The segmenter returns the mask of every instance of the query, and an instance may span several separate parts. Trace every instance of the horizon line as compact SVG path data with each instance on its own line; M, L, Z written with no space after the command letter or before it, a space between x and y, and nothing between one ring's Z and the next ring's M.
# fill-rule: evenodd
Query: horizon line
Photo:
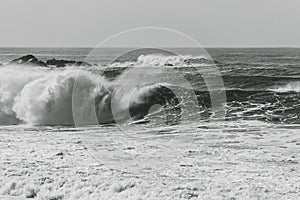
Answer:
M235 49L233 48L246 49L265 48L278 48L276 49L283 48L281 49L288 48L300 48L300 46L201 46L204 48L213 48L224 49L228 48ZM83 48L90 49L97 48L97 47L85 46L0 46L0 49L7 48ZM185 46L181 46L165 47L142 47L118 46L114 46L108 47L110 46L105 46L103 47L98 47L99 48L170 48L168 49L177 48L199 48L199 47L192 46L194 47Z

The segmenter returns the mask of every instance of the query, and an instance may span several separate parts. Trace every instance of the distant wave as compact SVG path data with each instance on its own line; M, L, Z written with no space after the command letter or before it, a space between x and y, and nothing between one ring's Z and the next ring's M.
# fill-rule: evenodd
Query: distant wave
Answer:
M279 86L275 88L270 88L271 91L283 93L286 92L298 92L299 94L300 90L300 81L294 81L296 82L291 82L283 86Z
M113 67L121 67L142 66L146 66L148 65L153 67L154 66L170 66L181 67L194 65L209 64L213 64L213 61L203 56L180 55L169 56L156 54L155 54L150 54L146 55L140 55L137 59L136 61L116 62L110 65Z

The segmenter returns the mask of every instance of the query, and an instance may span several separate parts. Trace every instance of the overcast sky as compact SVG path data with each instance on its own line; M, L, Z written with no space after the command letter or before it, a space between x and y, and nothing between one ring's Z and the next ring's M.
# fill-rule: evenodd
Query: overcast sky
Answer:
M300 0L294 0L174 0L51 0L0 0L0 46L4 47L11 46L56 46L72 46L81 47L94 46L108 37L121 31L137 27L152 26L170 28L186 33L195 39L204 46L232 46L300 46ZM173 46L180 46L181 44L174 41Z

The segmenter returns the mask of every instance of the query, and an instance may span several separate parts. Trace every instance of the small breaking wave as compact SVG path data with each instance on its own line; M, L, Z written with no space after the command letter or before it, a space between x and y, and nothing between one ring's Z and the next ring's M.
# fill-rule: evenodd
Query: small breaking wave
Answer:
M168 66L181 67L195 65L200 66L198 65L203 65L214 64L213 61L203 56L180 55L165 55L153 54L149 54L147 55L140 55L135 61L117 62L114 63L109 66L114 67L121 67L142 66L158 66L156 67Z
M299 93L300 91L300 81L295 81L297 82L291 82L283 86L281 86L274 88L272 88L269 90L280 93L291 92L295 92Z

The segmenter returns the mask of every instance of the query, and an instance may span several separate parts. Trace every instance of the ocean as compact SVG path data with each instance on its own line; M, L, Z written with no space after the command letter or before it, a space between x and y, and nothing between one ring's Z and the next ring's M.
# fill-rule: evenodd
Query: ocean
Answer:
M91 48L0 48L0 130L2 147L4 151L17 148L18 152L33 149L47 155L55 148L74 154L73 144L81 146L95 162L109 169L115 179L146 180L183 182L200 181L208 187L198 191L211 192L213 198L219 195L215 186L226 185L236 194L240 190L247 190L245 198L256 194L259 198L269 194L264 190L272 191L274 196L279 195L278 187L279 182L294 191L299 191L299 186L294 179L281 180L282 175L271 174L277 172L286 172L290 178L297 172L299 145L300 115L300 49L294 48L209 48L204 52L194 48L142 49L111 48L101 49L101 53L90 54ZM85 61L89 65L79 66L72 63L65 66L33 66L31 62L33 58L23 65L18 62L9 63L29 53L44 63L51 59ZM9 170L1 178L0 183L13 179L27 181L29 176L34 177L43 176L43 172L35 172L36 168L45 165L41 163L29 170L31 175L12 175ZM246 189L249 185L254 186L258 179L246 173L254 168L259 175L266 173L265 179L259 181L261 190L256 188L250 191ZM2 195L23 195L22 190L2 186ZM86 162L75 156L71 163L76 162L76 167ZM8 169L12 169L16 162L5 162L2 167ZM71 182L68 187L61 186L63 191L75 190ZM57 174L50 173L46 176L65 177L62 171ZM14 153L1 155L7 160ZM46 190L42 184L35 182L41 190ZM46 164L51 170L56 164ZM136 186L128 184L124 189ZM234 178L238 171L240 179ZM26 157L25 164L32 157ZM40 162L43 158L38 161L33 158L32 162ZM238 189L239 183L243 185L242 189ZM70 163L66 169L73 168ZM71 172L67 172L68 176L73 176ZM43 150L49 146L50 151ZM297 169L287 172L290 168ZM219 174L218 169L225 173ZM31 138L36 142L31 144ZM101 176L105 178L106 171Z
M145 106L149 108L155 104L164 104L175 96L164 84L172 83L176 88L173 73L178 73L186 80L197 97L203 115L208 116L211 108L211 101L206 79L202 77L212 72L204 71L215 64L223 83L222 87L217 85L214 90L226 90L224 102L224 110L226 110L226 120L258 120L278 124L296 124L300 123L299 114L300 73L299 68L300 62L299 49L288 48L260 49L255 48L243 49L227 49L223 48L215 49L206 49L215 63L201 55L197 55L198 49L191 48L169 49L168 52L182 52L180 56L161 55L152 49L141 50L129 52L130 49L109 48L87 58L98 67L87 67L85 70L92 74L101 74L101 81L105 81L106 87L110 88L119 77L136 66L145 65L162 66L171 70L156 70L158 68L135 72L141 74L147 74L147 80L136 80L135 86L143 92L140 85L145 85L147 90L142 95L148 95L145 104L136 106ZM2 99L1 103L2 107L0 119L0 124L10 124L9 120L17 114L13 110L10 116L3 117L12 107L16 98L27 84L32 84L32 80L46 76L47 72L23 68L20 75L18 69L2 68L1 73L2 79L1 83ZM27 54L32 54L42 61L53 59L72 60L85 60L92 49L84 48L0 48L0 62L5 63ZM58 69L59 73L67 73L65 79L72 77L71 73L79 68L70 66L67 70ZM29 119L15 117L18 122L13 124L32 123ZM144 110L142 114L132 108L137 118L143 118L149 110ZM152 99L159 92L164 99ZM44 125L61 125L60 122L50 124L45 121ZM41 92L51 86L40 86ZM54 68L52 69L48 79L53 77ZM66 124L72 124L72 119L68 119ZM179 86L185 83L177 79ZM44 101L57 100L62 97L57 96L58 99L49 99ZM127 75L133 85L131 75ZM36 90L34 84L31 89ZM125 55L119 56L124 51ZM127 80L122 80L125 85ZM141 96L135 98L145 98ZM26 110L21 110L28 114ZM33 124L41 125L35 122Z

